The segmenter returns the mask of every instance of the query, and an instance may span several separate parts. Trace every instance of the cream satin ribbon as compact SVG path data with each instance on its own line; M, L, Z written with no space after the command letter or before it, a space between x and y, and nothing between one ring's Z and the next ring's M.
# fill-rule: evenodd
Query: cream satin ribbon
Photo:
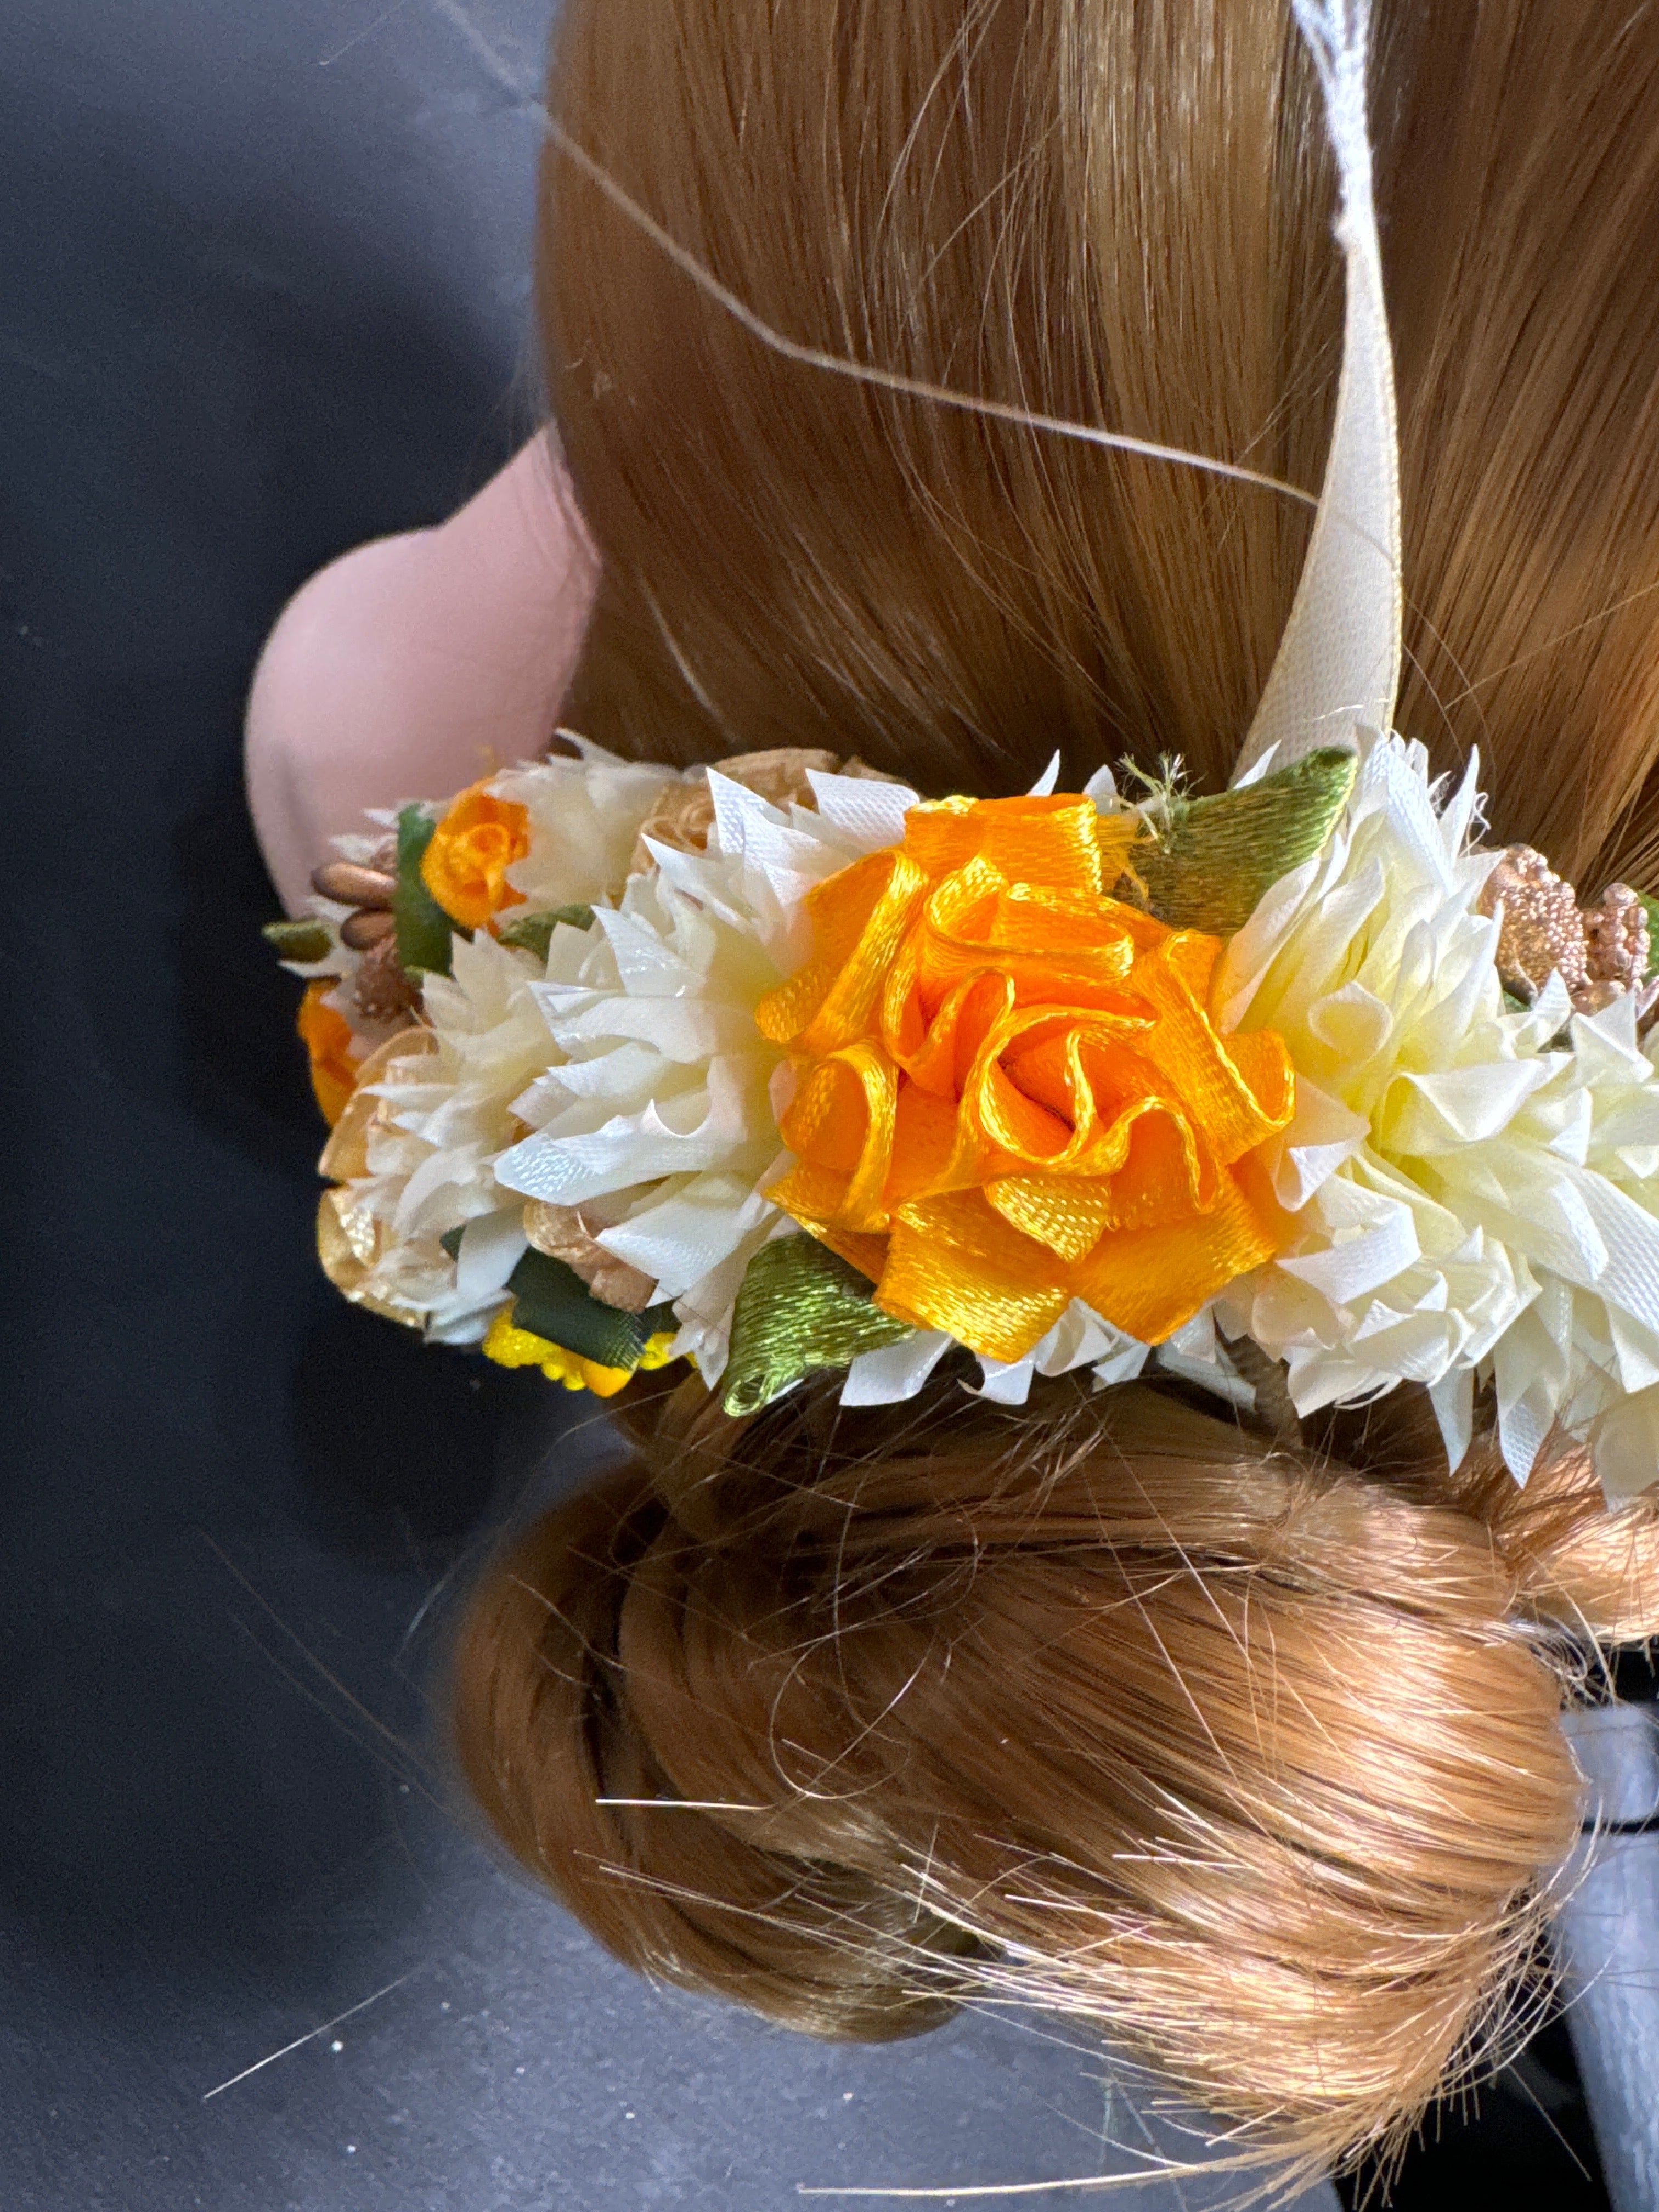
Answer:
M1271 751L1275 768L1320 746L1357 745L1359 728L1386 732L1392 725L1401 661L1402 603L1398 435L1394 378L1375 206L1366 105L1370 0L1291 0L1321 80L1340 184L1336 234L1346 261L1343 355L1334 424L1317 514L1291 613L1233 777L1237 784Z

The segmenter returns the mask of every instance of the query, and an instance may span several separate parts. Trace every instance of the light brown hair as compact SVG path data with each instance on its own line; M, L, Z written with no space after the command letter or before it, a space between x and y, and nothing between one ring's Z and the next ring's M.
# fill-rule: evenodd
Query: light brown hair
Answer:
M724 1419L694 1384L638 1412L631 1468L533 1528L483 1576L460 1638L455 1716L465 1771L501 1834L625 1959L827 2034L902 2033L987 1988L1089 2019L1270 2151L1324 2160L1388 2134L1472 2051L1520 1962L1578 1816L1578 1783L1557 1722L1566 1662L1549 1624L1621 1637L1659 1630L1659 1542L1647 1507L1606 1516L1580 1456L1563 1450L1521 1494L1484 1443L1453 1482L1419 1408L1337 1419L1297 1451L1196 1410L1174 1389L1043 1389L1018 1417L976 1404L948 1371L911 1407L852 1415L807 1389L746 1425ZM552 82L561 125L712 273L787 337L938 384L1156 438L1317 488L1339 355L1341 283L1317 89L1280 0L567 0ZM1103 759L1181 754L1200 788L1224 785L1278 644L1306 539L1306 511L1272 494L858 386L779 358L706 298L589 181L549 159L541 277L553 407L605 578L571 721L624 752L681 761L788 743L859 753L934 792L1014 790L1060 746L1072 784ZM1410 672L1398 721L1450 766L1479 741L1497 836L1539 843L1587 892L1659 866L1659 14L1545 1L1402 0L1381 9L1373 110L1401 397ZM601 1803L675 1796L726 1810Z

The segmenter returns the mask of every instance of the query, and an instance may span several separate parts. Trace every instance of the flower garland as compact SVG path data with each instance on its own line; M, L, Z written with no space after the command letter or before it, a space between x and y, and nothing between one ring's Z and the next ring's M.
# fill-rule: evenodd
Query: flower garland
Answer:
M1246 1338L1282 1364L1297 1413L1427 1384L1455 1462L1468 1446L1477 1387L1492 1384L1504 1455L1522 1480L1553 1425L1590 1437L1610 1489L1638 1487L1659 1463L1659 1064L1644 1032L1654 1000L1646 904L1618 886L1588 915L1533 855L1480 849L1474 764L1455 791L1431 783L1424 750L1391 736L1315 752L1209 799L1165 785L1132 804L1103 772L1082 793L938 801L817 755L762 754L684 774L629 767L591 744L484 780L445 806L406 806L317 872L313 916L269 932L307 988L301 1019L320 1102L333 1119L319 1237L325 1267L347 1296L428 1334L608 1395L639 1369L688 1356L733 1411L752 1412L813 1370L843 1368L848 1403L908 1397L954 1345L978 1357L981 1389L1018 1403L1034 1372L1129 1376L1151 1358L1247 1397L1227 1344Z

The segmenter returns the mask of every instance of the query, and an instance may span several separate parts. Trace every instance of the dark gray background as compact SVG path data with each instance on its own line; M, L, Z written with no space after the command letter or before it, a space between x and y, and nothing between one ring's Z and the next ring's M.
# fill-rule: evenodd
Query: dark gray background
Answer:
M580 1481L601 1440L550 1425L562 1401L538 1382L420 1348L334 1300L309 1256L318 1128L290 1032L294 996L254 933L274 908L240 799L240 708L257 647L288 592L323 559L362 538L439 518L489 472L535 417L526 277L544 0L0 0L0 797L6 1198L5 1454L0 1460L0 2205L7 2212L324 2212L789 2206L805 2185L1020 2183L1130 2166L1103 2138L1145 2139L1095 2058L1013 2022L969 2021L896 2051L827 2050L633 1980L472 1841L439 1765L426 1706L450 1572L522 1491ZM211 2098L216 2086L385 1989L351 2017ZM1148 2212L1226 2193L1214 2185L1135 2193Z

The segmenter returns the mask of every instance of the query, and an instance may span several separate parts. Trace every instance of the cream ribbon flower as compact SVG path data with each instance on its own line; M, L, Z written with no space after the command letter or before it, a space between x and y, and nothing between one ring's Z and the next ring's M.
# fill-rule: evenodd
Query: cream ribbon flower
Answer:
M454 939L452 976L428 976L423 996L428 1026L405 1030L381 1048L373 1078L356 1094L365 1112L359 1156L334 1202L370 1267L357 1294L447 1343L477 1343L504 1303L506 1278L526 1248L520 1201L501 1192L494 1176L493 1161L517 1134L511 1102L547 1063L547 1034L529 988L532 962L482 933L472 941ZM439 1239L457 1228L464 1231L459 1263L452 1261ZM337 1143L323 1155L323 1171L339 1173Z
M896 839L916 794L900 785L812 773L816 807L779 808L728 778L708 772L714 818L704 854L684 853L648 839L654 871L630 878L616 908L597 908L592 931L558 930L550 945L546 975L531 987L544 1024L543 1069L513 1103L530 1133L493 1164L502 1190L565 1206L601 1200L610 1220L596 1241L653 1280L658 1298L673 1301L682 1327L675 1353L693 1353L709 1383L723 1370L732 1304L750 1259L772 1235L794 1227L762 1193L782 1166L773 1089L783 1057L755 1028L754 1007L805 956L800 902L811 884Z
M578 757L555 756L499 773L487 785L490 796L526 808L530 850L507 871L507 882L525 901L524 911L614 900L623 891L638 830L665 789L684 781L681 772L658 765L624 761L574 732L561 731L561 740L577 748Z
M1466 849L1477 811L1474 763L1450 795L1430 785L1424 749L1391 737L1370 739L1345 820L1322 854L1273 888L1230 947L1216 981L1216 1016L1222 1028L1270 1026L1286 1041L1297 1072L1297 1113L1272 1160L1277 1195L1300 1231L1274 1262L1229 1288L1217 1303L1224 1325L1285 1360L1297 1412L1372 1397L1407 1380L1428 1385L1454 1465L1468 1447L1476 1379L1495 1381L1502 1451L1522 1482L1554 1422L1589 1437L1609 1489L1646 1486L1659 1466L1632 1441L1659 1424L1659 1080L1627 995L1595 1016L1573 1015L1558 977L1525 1012L1506 1007L1492 957L1499 924L1474 908L1498 854Z
M422 994L424 1025L383 1042L353 1121L350 1146L331 1145L323 1168L347 1177L327 1203L356 1259L351 1295L444 1342L477 1343L506 1303L506 1279L526 1248L521 1197L496 1183L494 1162L524 1133L511 1104L550 1063L549 1032L529 988L542 972L536 958L482 932L453 938L451 975L428 975ZM584 738L569 738L577 753L519 765L489 781L489 794L526 807L530 850L508 872L524 912L610 898L623 889L639 826L679 771L621 761ZM580 930L561 924L550 952L556 960L579 957L588 940ZM314 969L350 977L357 957L338 943ZM334 841L343 857L368 861L377 841L362 836ZM313 910L336 926L346 909L317 898ZM459 1259L453 1261L439 1239L462 1230ZM395 825L396 812L374 817L386 830Z

